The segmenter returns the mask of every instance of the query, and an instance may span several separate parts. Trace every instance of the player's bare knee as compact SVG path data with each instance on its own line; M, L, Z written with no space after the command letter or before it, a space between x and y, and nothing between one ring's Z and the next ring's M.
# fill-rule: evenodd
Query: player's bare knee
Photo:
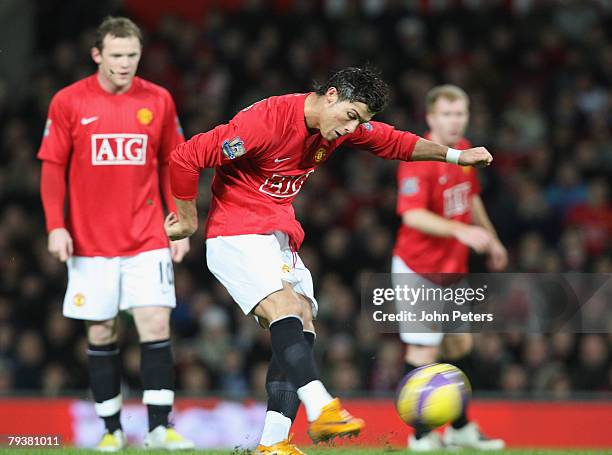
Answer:
M457 360L469 354L473 346L473 338L471 334L454 334L445 336L441 348L442 346L441 356L447 360Z
M135 311L134 313L135 319L141 342L148 342L168 339L170 335L169 322L169 311L166 311L166 308L147 308L146 311Z
M300 295L300 299L302 303L302 309L304 330L306 331L315 332L313 320L313 316L312 305L310 301L306 298Z
M303 311L302 306L300 301L292 297L287 298L289 299L279 302L275 306L273 316L269 320L273 322L278 319L280 319L289 316L294 316L298 317L303 321Z
M303 320L303 308L301 302L294 292L290 292L286 289L274 293L267 297L258 304L254 311L257 316L264 318L268 321L273 322L276 320L289 316L296 316Z
M111 344L117 341L117 336L115 328L115 320L109 320L107 321L93 321L87 322L87 337L90 344L98 346Z
M405 361L415 366L421 366L430 364L436 362L439 352L439 346L431 346L408 344L406 347Z

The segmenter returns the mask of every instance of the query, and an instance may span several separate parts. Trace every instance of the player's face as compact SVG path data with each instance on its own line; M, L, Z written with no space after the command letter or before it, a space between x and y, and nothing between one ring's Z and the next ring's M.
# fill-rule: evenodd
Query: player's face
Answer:
M433 136L434 136L445 145L454 145L461 139L466 129L469 118L468 105L466 100L461 98L452 101L443 97L439 97L436 101L427 115L427 122Z
M129 88L134 77L138 66L141 55L141 44L138 38L134 36L120 38L110 35L106 35L103 41L103 48L101 52L96 48L92 48L92 58L98 64L100 76L113 88L118 90Z
M325 95L325 102L320 116L319 127L320 133L326 140L330 141L335 140L342 136L354 132L360 123L364 123L370 120L372 116L365 103L359 102L339 101L336 89L331 87Z

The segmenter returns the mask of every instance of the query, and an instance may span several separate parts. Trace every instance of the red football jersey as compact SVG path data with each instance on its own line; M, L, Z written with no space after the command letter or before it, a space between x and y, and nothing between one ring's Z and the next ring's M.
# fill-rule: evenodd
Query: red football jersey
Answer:
M442 162L414 162L412 163L400 163L398 170L398 191L397 212L400 216L407 211L413 209L426 209L442 217L470 224L471 218L472 196L481 192L475 169ZM409 268L418 273L466 273L468 264L468 247L453 238L445 238L429 235L402 224L399 229L393 254L401 258ZM462 150L470 148L471 144L464 138L453 147Z
M184 141L173 100L168 92L161 87L136 77L128 91L122 94L112 94L102 90L95 74L60 90L51 101L45 133L38 154L39 159L68 166L67 178L68 208L66 226L73 238L75 255L108 257L132 255L144 251L167 247L168 240L163 229L163 209L160 194L159 166L168 162L170 153L179 143Z
M195 136L184 144L179 145L172 154L170 165L172 191L176 198L188 200L196 197L198 175L203 168L215 167L216 171L212 186L212 200L205 232L206 238L246 234L262 234L280 230L290 237L292 247L297 250L303 241L304 233L296 217L291 203L309 176L341 145L367 150L383 158L409 160L418 137L411 133L399 131L384 123L371 122L360 125L355 132L331 141L325 139L318 133L308 132L304 117L305 93L273 97L258 102L240 111L229 123Z

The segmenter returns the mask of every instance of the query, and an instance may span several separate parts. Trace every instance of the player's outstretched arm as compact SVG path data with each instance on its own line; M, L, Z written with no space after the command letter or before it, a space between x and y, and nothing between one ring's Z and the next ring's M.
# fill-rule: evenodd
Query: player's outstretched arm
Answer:
M174 241L186 238L192 235L197 230L198 224L196 201L195 199L185 200L175 198L177 212L171 212L166 218L164 222L164 228L170 240Z
M411 159L413 161L445 161L464 166L469 166L484 167L489 165L492 161L492 156L485 147L477 147L460 151L421 138L416 142Z

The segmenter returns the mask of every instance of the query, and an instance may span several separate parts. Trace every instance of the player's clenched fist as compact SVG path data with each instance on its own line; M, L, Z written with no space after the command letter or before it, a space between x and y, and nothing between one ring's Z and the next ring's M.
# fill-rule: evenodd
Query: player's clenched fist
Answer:
M48 237L48 250L52 255L61 261L64 262L73 255L73 241L69 232L64 228L57 228L50 231Z
M475 147L462 151L460 155L459 154L458 164L464 166L486 167L491 163L493 159L491 155L486 148L482 147Z
M195 229L191 229L189 226L185 226L179 219L176 213L172 212L166 216L164 223L164 228L167 235L170 239L174 241L183 239L192 235L195 231Z

